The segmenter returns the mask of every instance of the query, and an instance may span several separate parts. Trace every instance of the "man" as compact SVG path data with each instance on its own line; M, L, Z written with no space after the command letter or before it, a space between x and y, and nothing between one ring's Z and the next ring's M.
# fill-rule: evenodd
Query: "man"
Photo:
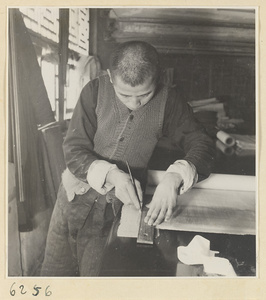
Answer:
M52 218L47 240L46 254L41 275L50 276L91 276L98 275L103 248L114 216L121 203L141 208L138 199L142 202L142 188L145 183L145 175L149 160L158 141L162 137L169 139L175 148L182 148L186 154L183 160L178 160L168 168L164 177L154 193L145 221L150 225L156 225L169 219L178 202L178 194L186 192L197 182L199 176L208 177L213 156L212 141L205 133L203 128L194 120L193 114L176 89L164 86L160 81L161 68L158 54L154 47L145 42L133 41L119 45L111 56L108 75L102 76L90 82L84 87L74 112L64 144L65 159L68 169L64 174ZM131 166L137 189L137 196L126 168L126 161Z

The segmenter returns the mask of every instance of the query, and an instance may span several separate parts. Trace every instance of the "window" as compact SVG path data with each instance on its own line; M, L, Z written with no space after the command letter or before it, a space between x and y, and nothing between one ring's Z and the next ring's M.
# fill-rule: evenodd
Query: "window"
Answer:
M42 8L25 7L20 8L25 24L28 29L33 43L35 47L38 61L41 68L42 74L47 91L51 106L57 120L59 119L58 113L59 89L58 71L59 61L58 51L59 47L59 8ZM89 8L71 8L69 11L69 20L68 59L66 73L67 82L64 88L64 119L71 118L72 113L78 99L80 88L79 80L81 71L78 67L78 61L84 61L89 55Z

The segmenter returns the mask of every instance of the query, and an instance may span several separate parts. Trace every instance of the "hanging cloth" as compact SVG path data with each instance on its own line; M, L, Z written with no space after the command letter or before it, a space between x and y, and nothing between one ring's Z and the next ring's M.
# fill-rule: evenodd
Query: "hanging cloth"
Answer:
M21 14L18 9L9 9L9 102L11 123L8 134L12 134L12 145L8 145L13 149L13 157L16 167L16 178L18 206L19 231L27 231L32 229L32 220L35 214L45 209L49 204L49 192L47 192L47 181L45 169L49 164L45 159L45 152L51 150L56 151L55 157L61 157L58 160L59 175L64 168L64 164L62 147L54 147L49 145L44 149L43 142L43 131L37 130L48 124L54 124L55 120L44 84L34 47L32 43L27 29L23 21ZM61 144L62 136L59 130L57 130L55 139ZM57 185L54 193L57 192Z

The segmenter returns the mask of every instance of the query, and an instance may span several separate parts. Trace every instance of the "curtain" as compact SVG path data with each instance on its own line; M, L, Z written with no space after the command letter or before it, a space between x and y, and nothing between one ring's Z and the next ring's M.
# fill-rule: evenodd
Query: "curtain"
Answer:
M54 203L62 172L65 167L64 162L62 148L62 136L59 126L55 126L55 120L44 84L34 47L21 15L18 9L9 9L9 102L9 115L10 119L9 128L9 161L14 161L16 168L16 181L18 205L19 231L28 231L32 229L33 225L32 220L35 214L45 209L50 205ZM51 134L48 133L51 127Z

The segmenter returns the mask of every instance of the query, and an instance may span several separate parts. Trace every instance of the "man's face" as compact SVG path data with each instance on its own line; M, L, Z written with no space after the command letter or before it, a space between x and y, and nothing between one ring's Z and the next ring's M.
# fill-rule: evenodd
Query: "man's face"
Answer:
M156 81L151 77L146 80L143 84L133 87L130 85L124 83L120 77L121 76L116 76L111 82L113 83L114 89L116 94L119 99L125 106L131 110L136 110L148 103L152 98L154 95L156 88Z

